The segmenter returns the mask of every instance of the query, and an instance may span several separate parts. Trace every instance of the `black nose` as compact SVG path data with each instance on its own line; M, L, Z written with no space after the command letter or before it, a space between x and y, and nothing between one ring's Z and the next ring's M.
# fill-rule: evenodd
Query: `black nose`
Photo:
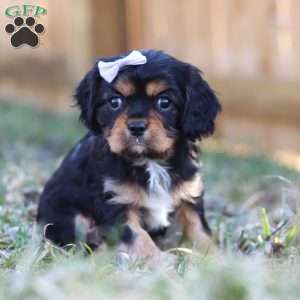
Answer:
M147 125L146 121L142 120L132 120L128 122L128 128L132 135L137 137L142 136L146 129L147 129Z

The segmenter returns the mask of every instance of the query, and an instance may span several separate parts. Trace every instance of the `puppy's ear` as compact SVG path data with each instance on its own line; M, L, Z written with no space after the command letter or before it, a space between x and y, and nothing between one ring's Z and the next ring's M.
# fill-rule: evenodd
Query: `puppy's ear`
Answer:
M97 104L100 93L101 80L102 80L98 72L96 64L85 76L79 84L75 92L74 96L76 101L76 105L80 108L80 120L90 129L96 132L102 131L97 123L95 117Z
M207 136L211 135L214 131L215 119L217 115L221 110L221 106L215 94L206 81L201 77L201 73L196 67L192 66L188 66L188 71L189 75L185 91L186 96L185 103L185 107L182 120L182 128L185 135L190 139L200 139Z

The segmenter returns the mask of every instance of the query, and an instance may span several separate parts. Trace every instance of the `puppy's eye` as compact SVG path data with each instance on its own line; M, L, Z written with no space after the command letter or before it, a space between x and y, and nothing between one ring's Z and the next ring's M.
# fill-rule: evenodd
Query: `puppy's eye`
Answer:
M172 104L171 100L169 98L165 97L160 97L157 101L157 108L162 111L166 111L170 109Z
M109 104L112 110L117 110L121 108L122 104L122 99L119 97L115 97L113 98L112 98L109 100Z

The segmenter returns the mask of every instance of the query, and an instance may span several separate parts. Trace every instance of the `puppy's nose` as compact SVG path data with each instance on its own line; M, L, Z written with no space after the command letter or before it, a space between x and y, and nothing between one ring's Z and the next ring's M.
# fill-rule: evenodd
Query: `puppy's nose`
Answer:
M132 120L128 122L128 128L132 135L137 137L142 136L147 128L148 125L146 121L142 120Z

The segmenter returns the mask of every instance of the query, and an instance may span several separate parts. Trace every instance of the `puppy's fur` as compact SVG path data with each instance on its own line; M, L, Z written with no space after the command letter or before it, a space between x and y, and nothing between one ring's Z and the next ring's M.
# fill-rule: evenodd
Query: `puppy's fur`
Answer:
M178 224L183 236L204 251L212 245L209 235L209 228L204 215L203 200L203 186L199 166L197 141L212 134L214 130L214 121L221 108L216 96L196 67L178 60L163 52L151 50L141 51L147 58L147 63L143 65L124 67L111 84L101 78L96 63L86 75L77 88L75 98L81 111L81 119L87 127L89 131L70 152L46 185L40 200L37 221L45 227L46 237L59 245L74 243L79 238L78 227L85 228L84 240L94 247L109 240L112 233L118 231L117 245L133 257L137 258L153 256L159 251L158 242L164 240L166 232L171 224ZM121 57L108 57L105 61L113 61Z

